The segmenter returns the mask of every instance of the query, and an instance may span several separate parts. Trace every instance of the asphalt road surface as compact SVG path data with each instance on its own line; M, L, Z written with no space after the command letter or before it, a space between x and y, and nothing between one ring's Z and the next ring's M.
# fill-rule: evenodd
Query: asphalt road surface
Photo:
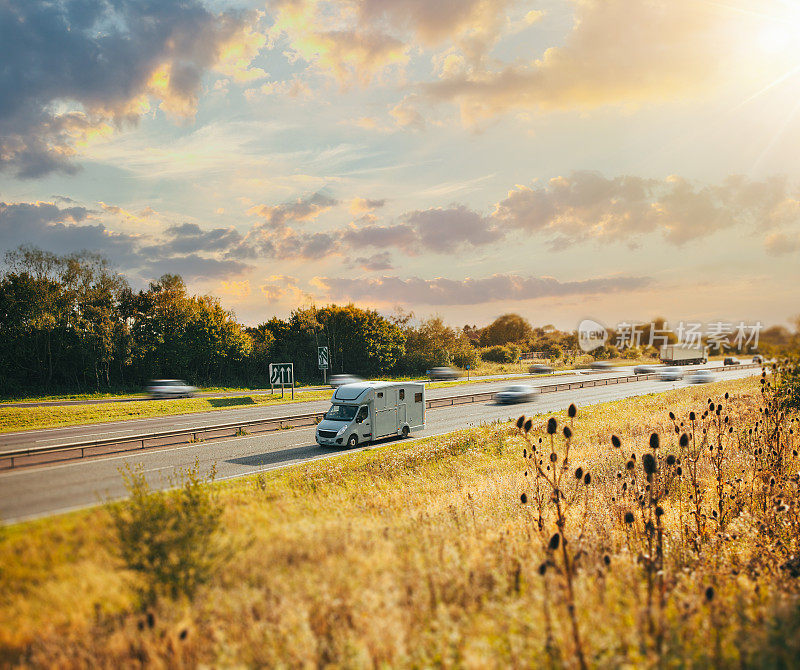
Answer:
M119 498L126 495L118 469L126 464L141 464L152 487L166 487L175 469L191 467L199 459L201 472L205 473L216 463L218 479L233 478L316 459L329 458L348 450L344 449L321 448L314 443L314 428L300 428L250 436L165 448L149 451L15 470L0 474L0 519L7 523L55 514ZM532 402L504 407L491 402L431 409L427 413L426 429L413 433L412 439L451 432L471 425L562 409L574 401L579 407L687 386L685 382L645 381L544 394ZM730 370L718 376L720 380L740 378L760 373L758 369ZM377 448L394 440L383 440L367 448Z
M265 406L261 405L247 406L247 395L241 399L241 405L229 409L92 424L4 433L0 434L0 451L33 446L39 447L105 438L116 438L145 433L173 430L198 428L242 420L269 418L294 415L327 410L330 404L328 400L298 402ZM632 366L599 371L585 371L557 375L557 377L532 375L514 382L538 386L587 380L587 375L591 378L609 378L632 375ZM464 394L497 391L509 384L507 380L494 378L490 381L426 390L428 399ZM237 402L235 397L225 402ZM703 366L687 366L688 369ZM175 401L165 400L166 404Z
M152 400L149 396L128 396L122 397L75 400L24 401L0 403L0 407L31 407L54 406L95 405L138 402ZM260 390L217 392L204 392L196 393L194 397L203 398L231 398L271 394L272 390ZM472 375L470 380L481 381L512 379L527 375L526 371L506 374L476 376ZM295 388L295 394L307 392L331 389L329 385ZM615 366L610 371L632 371L633 366ZM552 373L557 376L564 375L577 374L568 370ZM420 378L412 381L431 383L428 378ZM583 370L583 374L597 373L598 371ZM708 365L714 365L718 362L713 362ZM291 388L287 391L291 394Z

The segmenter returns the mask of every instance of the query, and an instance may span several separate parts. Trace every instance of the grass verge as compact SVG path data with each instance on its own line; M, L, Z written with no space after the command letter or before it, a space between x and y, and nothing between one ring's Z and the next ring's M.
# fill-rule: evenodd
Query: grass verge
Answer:
M136 599L135 576L124 569L108 507L7 527L0 543L0 665L77 667L143 664L160 666L529 667L579 665L569 611L573 611L585 663L589 667L790 667L800 651L798 536L796 454L784 433L785 478L770 474L759 431L770 422L762 409L758 380L747 379L609 403L579 411L573 422L560 413L553 447L559 471L565 451L560 427L572 423L567 474L558 496L536 498L548 487L533 473L541 454L541 468L551 477L546 418L534 418L526 434L507 422L359 453L215 485L212 491L222 507L223 541L236 548L234 556L192 599L161 599L143 609ZM679 446L685 431L700 444L703 427L713 437L722 415L729 432L720 464L723 486L704 445L691 477L692 448ZM646 474L652 431L661 436L653 470ZM725 412L708 414L708 393ZM558 526L554 500L564 505L564 523ZM555 535L570 540L563 555ZM611 446L612 432L622 447Z

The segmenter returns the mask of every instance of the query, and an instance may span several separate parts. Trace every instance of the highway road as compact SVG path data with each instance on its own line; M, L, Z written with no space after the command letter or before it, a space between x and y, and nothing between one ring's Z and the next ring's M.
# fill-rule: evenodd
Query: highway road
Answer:
M153 400L149 396L140 395L136 396L73 400L20 401L0 403L0 408L7 407L34 407L57 406L94 405L139 402ZM254 396L272 394L271 390L259 390L216 392L197 392L194 397L203 398L228 398ZM472 376L470 381L485 381L515 379L526 376L525 371L507 374ZM330 386L313 386L296 388L294 393L299 394L312 391L329 390ZM553 375L567 375L580 373L593 374L597 372L587 370L579 371L563 370L553 373ZM619 366L611 369L615 371L631 371L634 366ZM431 383L428 378L420 378L412 381Z
M243 420L267 418L322 411L326 410L330 403L325 401L305 401L265 406L259 405L204 412L155 417L45 429L4 433L0 434L0 451L32 446L45 446L112 437L117 438L150 432L195 428ZM588 375L594 378L626 376L632 374L632 367L620 367L602 371L583 371L566 374L560 374L556 377L532 375L514 382L537 386L586 380ZM428 399L464 393L478 393L498 390L508 384L508 380L493 378L489 381L426 390Z
M314 428L300 428L250 436L200 443L9 471L0 474L0 519L7 523L59 513L122 497L125 493L119 470L126 463L141 464L152 487L166 486L175 469L191 467L199 459L201 471L206 472L216 463L218 479L233 478L316 459L333 457L345 450L319 447L314 443ZM531 403L503 406L490 402L439 408L428 410L426 428L412 435L412 439L441 434L481 423L562 409L574 401L579 407L639 395L664 391L685 386L686 382L641 381L623 384L544 394ZM760 373L758 369L726 371L719 379L734 379ZM215 421L220 414L216 411L212 416ZM384 441L372 446L378 448Z

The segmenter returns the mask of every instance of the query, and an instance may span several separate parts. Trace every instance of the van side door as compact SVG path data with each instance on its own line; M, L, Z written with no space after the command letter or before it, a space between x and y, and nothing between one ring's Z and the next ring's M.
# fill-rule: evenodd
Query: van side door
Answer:
M369 408L366 404L360 407L356 416L356 423L358 436L360 442L369 441L373 438L372 422L370 417Z

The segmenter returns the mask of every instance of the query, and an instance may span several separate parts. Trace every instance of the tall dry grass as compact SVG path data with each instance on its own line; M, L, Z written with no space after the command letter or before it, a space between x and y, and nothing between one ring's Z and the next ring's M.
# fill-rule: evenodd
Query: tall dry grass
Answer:
M110 513L102 509L9 529L0 546L0 661L7 666L190 667L198 666L339 667L792 667L800 651L797 464L795 418L776 409L769 389L751 379L639 398L549 416L493 425L261 475L220 487L223 529L239 552L190 598L161 598L142 610L124 576Z

